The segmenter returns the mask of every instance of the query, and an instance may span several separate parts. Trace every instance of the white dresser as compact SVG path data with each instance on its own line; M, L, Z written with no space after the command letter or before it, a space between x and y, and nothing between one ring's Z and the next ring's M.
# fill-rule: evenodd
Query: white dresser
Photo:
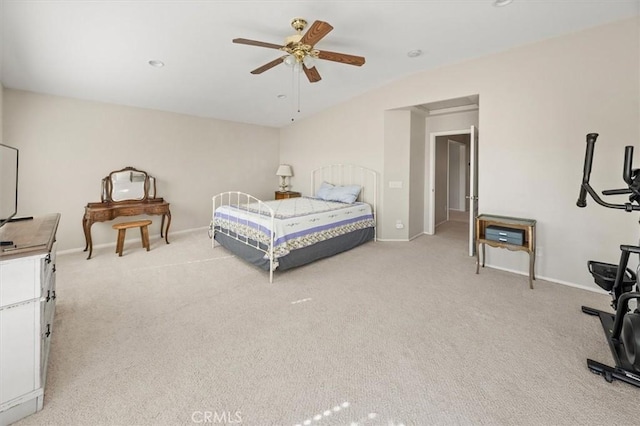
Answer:
M55 236L60 218L60 214L52 214L24 221L10 222L0 228L0 241L14 241L15 247L0 247L0 426L5 426L42 409L50 342L52 338L56 296L56 249Z

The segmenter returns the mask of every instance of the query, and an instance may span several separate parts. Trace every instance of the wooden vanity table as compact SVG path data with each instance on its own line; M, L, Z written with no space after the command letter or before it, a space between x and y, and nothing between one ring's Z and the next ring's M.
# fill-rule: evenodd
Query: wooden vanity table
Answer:
M82 221L86 245L84 251L89 251L87 259L91 259L92 251L91 227L96 222L110 221L118 217L125 216L150 215L162 215L160 233L168 245L168 234L171 221L170 204L162 198L156 198L155 178L143 171L130 167L112 172L102 180L102 201L87 203Z

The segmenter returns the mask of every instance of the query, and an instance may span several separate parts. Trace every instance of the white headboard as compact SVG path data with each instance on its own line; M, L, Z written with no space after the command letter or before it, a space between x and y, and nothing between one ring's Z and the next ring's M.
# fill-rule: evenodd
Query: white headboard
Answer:
M377 219L378 185L377 180L378 176L376 171L362 166L354 165L335 164L321 167L312 171L311 178L311 195L314 196L323 181L335 185L360 185L362 189L357 200L363 202L370 204L373 209L374 219Z

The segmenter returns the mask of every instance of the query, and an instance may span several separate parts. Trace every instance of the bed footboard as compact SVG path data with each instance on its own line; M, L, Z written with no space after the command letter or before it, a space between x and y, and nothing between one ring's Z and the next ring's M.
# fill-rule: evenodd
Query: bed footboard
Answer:
M220 244L216 242L215 234L220 233L239 242L249 246L264 253L265 257L269 259L269 282L273 283L273 272L275 268L274 253L274 220L275 214L272 208L261 200L249 194L235 191L236 192L225 192L218 194L213 197L213 207L212 220L210 226L210 236L212 240L212 247L214 248ZM269 218L269 242L265 245L258 242L252 239L247 235L232 231L230 226L221 226L225 221L229 222L233 222L233 229L240 229L244 228L248 229L255 225L249 220L250 215L255 215L256 213ZM232 209L241 214L232 216L220 212L225 209Z

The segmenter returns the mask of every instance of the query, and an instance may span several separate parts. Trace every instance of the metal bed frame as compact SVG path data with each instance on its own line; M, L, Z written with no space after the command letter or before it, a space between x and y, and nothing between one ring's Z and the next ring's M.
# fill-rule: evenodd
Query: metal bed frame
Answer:
M275 216L274 210L263 201L249 194L237 191L230 191L215 195L212 200L213 204L212 221L210 227L210 237L212 241L212 249L219 245L215 239L215 233L219 232L229 237L264 253L269 260L269 283L273 282L274 263L273 248L275 236L274 226ZM334 185L360 185L362 188L357 201L365 202L371 205L376 226L374 230L374 241L377 241L377 213L378 193L377 172L362 166L352 165L335 164L326 166L313 170L311 176L311 194L315 194L320 185L325 181ZM269 243L265 249L258 241L250 240L248 236L238 235L226 229L216 230L213 225L213 217L217 208L223 206L233 206L248 213L259 214L269 217L270 229ZM235 218L236 223L241 224L249 219ZM245 206L249 204L253 205L251 210Z

